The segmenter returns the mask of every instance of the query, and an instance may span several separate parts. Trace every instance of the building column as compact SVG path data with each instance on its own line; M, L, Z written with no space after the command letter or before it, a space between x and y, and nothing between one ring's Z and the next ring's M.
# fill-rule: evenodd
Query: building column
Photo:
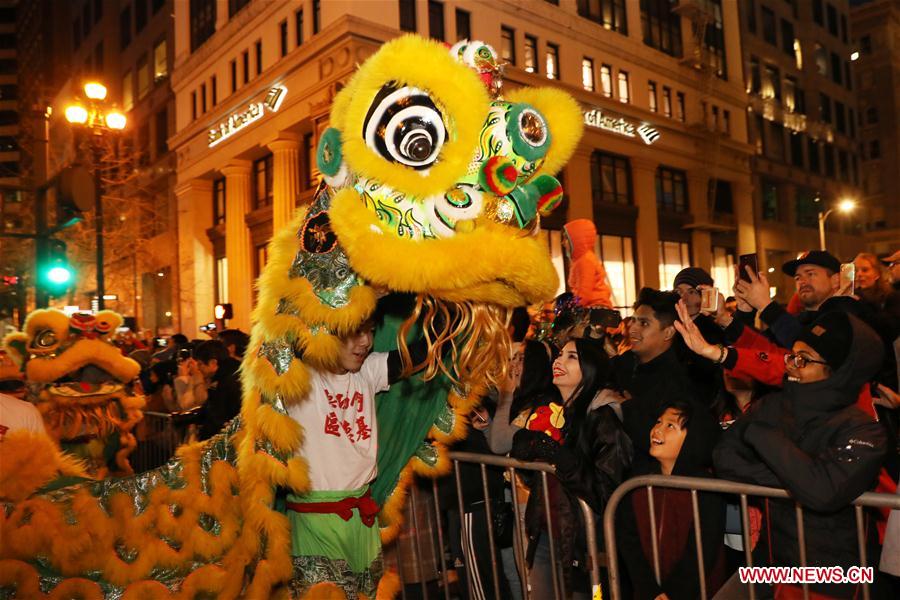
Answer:
M649 287L659 289L659 228L655 180L657 163L641 158L631 158L631 166L633 182L634 202L638 209L635 246L638 277L638 287Z
M194 179L176 185L174 192L177 209L177 239L178 273L177 300L179 316L178 329L190 338L195 338L199 333L199 325L213 320L214 298L214 259L212 245L205 230L212 224L212 182L208 180Z
M709 199L709 180L703 172L688 172L687 178L689 205L694 224L707 224L711 222ZM691 230L691 265L702 268L708 272L711 272L712 263L711 234L708 229L696 227Z
M173 48L167 48L167 52L173 53L174 57L173 63L173 67L179 65L190 56L191 52L190 21L190 11L187 5L184 10L173 10L174 26L174 41Z
M234 160L220 170L226 176L226 253L228 277L228 300L232 304L234 316L228 326L241 329L246 332L250 332L250 314L252 307L252 291L253 281L251 259L252 258L250 232L245 221L245 216L250 212L251 192L251 178L252 162L245 160Z
M300 189L299 159L300 139L298 135L290 132L280 132L276 138L267 144L273 155L273 205L272 209L273 221L273 235L279 233L293 218Z
M757 252L757 245L753 198L753 186L749 178L738 180L732 182L732 194L734 207L735 221L737 228L737 251L738 255ZM765 258L761 256L760 261L761 268Z
M227 24L230 19L229 10L229 0L215 0L216 4L216 17L215 30L219 31Z
M568 214L566 218L567 222L575 219L584 218L593 221L594 217L593 211L592 178L590 170L591 166L590 162L592 150L587 147L579 146L565 167L565 192L569 199Z

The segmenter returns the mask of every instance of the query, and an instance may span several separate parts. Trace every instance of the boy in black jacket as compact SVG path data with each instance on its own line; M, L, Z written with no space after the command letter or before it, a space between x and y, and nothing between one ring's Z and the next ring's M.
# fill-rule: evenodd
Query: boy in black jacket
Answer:
M700 597L700 583L691 495L690 491L656 487L653 491L660 573L659 581L654 575L652 548L652 535L647 488L638 488L624 499L617 516L618 547L633 587L633 597L637 600L692 600ZM664 402L654 427L648 432L652 462L635 475L656 474L698 477L711 477L712 450L719 433L718 424L710 414L692 402L677 399ZM724 580L724 549L725 503L722 494L698 493L698 503L707 597L713 597Z

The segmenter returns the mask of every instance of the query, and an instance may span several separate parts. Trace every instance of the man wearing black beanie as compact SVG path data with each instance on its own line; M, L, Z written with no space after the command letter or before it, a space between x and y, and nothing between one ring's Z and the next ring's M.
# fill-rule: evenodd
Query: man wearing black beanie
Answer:
M855 406L860 387L872 377L881 363L882 347L875 332L856 317L838 311L825 313L801 331L785 359L786 373L783 389L753 402L753 408L726 431L713 455L718 477L786 489L792 499L768 501L764 534L770 538L760 542L773 566L800 566L800 560L794 501L803 505L807 566L850 566L860 564L857 554L855 514L851 502L862 493L874 487L888 444L884 426ZM821 585L810 585L810 591L836 598L852 598L858 591L854 585ZM869 562L877 565L877 536L869 541Z
M702 334L705 340L712 344L721 344L725 342L724 331L710 315L701 313L702 287L714 287L714 280L706 270L698 267L687 267L678 273L673 282L673 289L685 303L689 316ZM685 345L681 337L677 335L674 346L679 358L687 367L687 373L703 404L707 406L711 405L719 392L722 384L721 367L713 361L701 357L690 351Z

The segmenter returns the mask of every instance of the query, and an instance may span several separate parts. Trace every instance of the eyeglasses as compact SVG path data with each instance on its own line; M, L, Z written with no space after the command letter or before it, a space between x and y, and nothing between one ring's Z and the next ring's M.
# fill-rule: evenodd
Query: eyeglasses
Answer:
M795 353L789 353L784 356L785 365L791 364L798 369L803 369L809 363L827 365L828 363L824 361L815 360L803 355Z

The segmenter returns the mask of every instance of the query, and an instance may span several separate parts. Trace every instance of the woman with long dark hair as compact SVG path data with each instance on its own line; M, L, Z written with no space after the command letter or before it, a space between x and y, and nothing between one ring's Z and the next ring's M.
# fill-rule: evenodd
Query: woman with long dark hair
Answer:
M589 340L575 339L567 343L553 365L553 385L547 392L550 402L534 409L524 428L515 433L511 455L521 460L545 461L555 466L557 476L548 478L547 494L551 507L551 523L547 520L544 508L544 488L541 484L533 485L526 509L526 530L529 540L527 556L530 565L529 582L533 597L544 598L553 596L553 580L549 549L551 535L562 567L565 590L577 597L589 597L589 586L584 572L575 569L575 565L585 565L586 542L578 498L584 499L597 514L601 514L610 495L621 482L630 465L632 454L631 444L612 408L605 406L589 411L591 402L607 378L608 357L598 343Z

